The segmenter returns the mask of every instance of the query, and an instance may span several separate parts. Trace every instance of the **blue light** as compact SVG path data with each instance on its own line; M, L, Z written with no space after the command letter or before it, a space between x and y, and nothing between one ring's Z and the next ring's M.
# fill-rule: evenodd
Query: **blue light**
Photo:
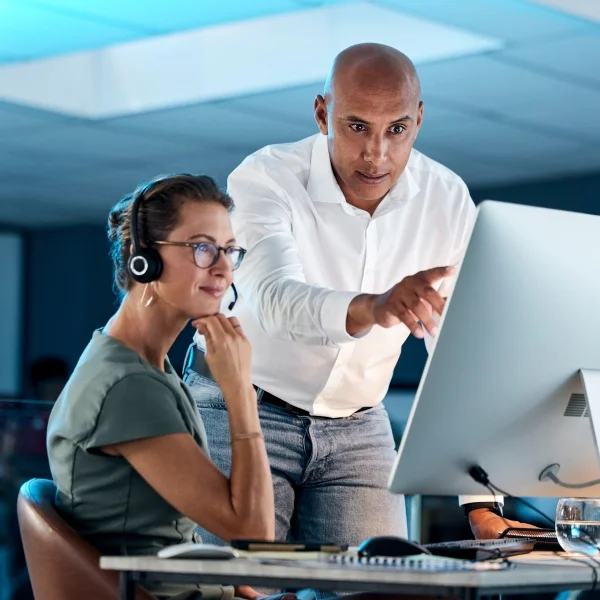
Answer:
M33 5L26 0L0 0L0 64L36 59L79 51L96 49L118 43L132 41L152 36L293 11L301 10L308 5L292 0L209 0L84 0L39 0Z

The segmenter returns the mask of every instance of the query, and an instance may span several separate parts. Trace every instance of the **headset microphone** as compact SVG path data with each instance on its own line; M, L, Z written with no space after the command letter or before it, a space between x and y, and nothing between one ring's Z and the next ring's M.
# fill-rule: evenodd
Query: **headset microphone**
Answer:
M236 288L234 284L232 283L231 287L234 295L234 299L230 303L228 306L228 311L232 311L238 299L238 293Z

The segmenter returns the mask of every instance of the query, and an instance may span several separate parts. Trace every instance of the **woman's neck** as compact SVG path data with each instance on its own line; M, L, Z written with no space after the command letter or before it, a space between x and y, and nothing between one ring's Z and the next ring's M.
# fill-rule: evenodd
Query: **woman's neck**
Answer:
M143 297L139 294L129 293L124 299L116 314L110 319L104 329L105 334L116 339L137 353L145 360L157 368L163 371L166 357L175 340L186 324L188 319L184 317L180 313L176 314L173 308L163 302L157 296L147 307L143 302Z

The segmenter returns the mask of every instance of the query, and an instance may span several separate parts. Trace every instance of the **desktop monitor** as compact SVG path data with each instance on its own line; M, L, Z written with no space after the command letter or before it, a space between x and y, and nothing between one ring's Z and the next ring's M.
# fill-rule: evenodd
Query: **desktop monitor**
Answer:
M600 216L487 201L479 205L475 225L451 295L443 312L436 341L427 362L400 446L389 486L395 493L447 495L486 494L486 488L472 479L468 469L476 464L486 471L492 484L516 496L600 496L600 463L594 426L600 435ZM551 479L582 486L572 490Z

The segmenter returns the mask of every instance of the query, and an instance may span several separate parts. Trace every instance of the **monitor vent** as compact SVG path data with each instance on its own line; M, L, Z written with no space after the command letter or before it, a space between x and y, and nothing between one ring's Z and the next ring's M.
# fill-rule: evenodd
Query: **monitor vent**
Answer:
M570 398L567 406L564 413L564 416L571 417L589 417L589 412L585 396L583 393L573 393Z

